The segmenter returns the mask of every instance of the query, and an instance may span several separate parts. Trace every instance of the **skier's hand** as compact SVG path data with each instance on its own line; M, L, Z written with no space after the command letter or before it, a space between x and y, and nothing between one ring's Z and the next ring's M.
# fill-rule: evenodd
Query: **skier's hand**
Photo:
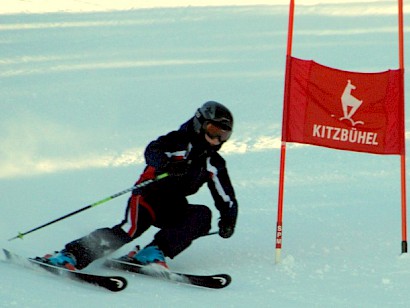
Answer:
M237 213L237 208L238 207L234 206L233 207L227 210L228 211L221 212L221 217L218 224L219 230L219 235L223 238L228 238L232 236L233 235L236 223Z
M232 236L234 232L234 225L228 223L228 224L222 220L220 220L218 226L219 224L219 235L223 238L228 238Z
M188 170L188 165L186 161L185 160L181 160L179 161L171 162L167 164L166 169L166 171L170 176L179 177L184 175L187 174Z

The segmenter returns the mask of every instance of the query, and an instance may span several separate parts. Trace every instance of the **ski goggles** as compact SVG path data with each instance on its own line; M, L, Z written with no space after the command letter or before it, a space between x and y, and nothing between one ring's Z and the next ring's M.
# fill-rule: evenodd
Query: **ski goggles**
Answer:
M216 138L221 142L226 142L230 137L233 131L224 129L223 128L211 122L207 122L204 126L204 130L206 135L212 139L216 139Z

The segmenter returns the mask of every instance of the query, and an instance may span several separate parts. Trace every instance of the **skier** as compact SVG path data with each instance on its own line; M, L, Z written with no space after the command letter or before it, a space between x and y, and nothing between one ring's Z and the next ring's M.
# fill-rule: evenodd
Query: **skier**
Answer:
M233 127L233 116L225 106L215 101L209 101L199 108L193 117L186 122L177 131L173 131L149 143L145 151L146 166L137 183L152 179L166 172L168 176L141 189L134 190L129 198L124 219L121 223L111 228L98 229L86 236L66 244L64 249L51 255L47 255L42 259L48 263L74 270L82 269L95 260L111 253L138 237L152 225L161 229L155 235L153 241L141 250L132 250L125 258L131 262L146 265L154 263L168 268L164 257L173 258L183 251L196 239L207 234L211 227L212 212L206 205L189 204L186 197L197 192L203 184L207 183L216 206L220 213L219 234L222 238L229 238L233 235L238 213L238 206L233 187L229 178L224 159L219 155L218 151L231 135Z

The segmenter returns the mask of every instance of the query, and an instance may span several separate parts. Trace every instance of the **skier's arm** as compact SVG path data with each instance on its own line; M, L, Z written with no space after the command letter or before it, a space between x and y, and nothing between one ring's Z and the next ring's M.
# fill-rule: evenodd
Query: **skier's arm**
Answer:
M232 185L223 159L220 157L216 161L216 166L211 170L212 176L211 180L208 182L208 186L215 201L215 206L219 211L221 216L218 224L219 228L219 235L224 238L228 238L233 235L236 223L238 212L238 205Z
M147 165L154 167L157 173L161 173L166 172L173 176L178 176L182 175L186 173L187 165L185 159L185 153L186 145L182 142L183 138L179 132L172 132L168 134L160 137L156 140L151 142L147 147L145 151L145 158Z

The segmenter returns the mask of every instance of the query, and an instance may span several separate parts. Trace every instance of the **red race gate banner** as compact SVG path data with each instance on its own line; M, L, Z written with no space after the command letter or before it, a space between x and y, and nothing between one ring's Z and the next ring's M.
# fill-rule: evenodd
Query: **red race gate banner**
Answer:
M404 101L402 85L403 70L392 70L376 73L365 73L344 71L324 66L310 60L303 60L288 56L287 60L282 131L282 141L308 144L344 150L381 154L404 154L405 150L404 137Z

